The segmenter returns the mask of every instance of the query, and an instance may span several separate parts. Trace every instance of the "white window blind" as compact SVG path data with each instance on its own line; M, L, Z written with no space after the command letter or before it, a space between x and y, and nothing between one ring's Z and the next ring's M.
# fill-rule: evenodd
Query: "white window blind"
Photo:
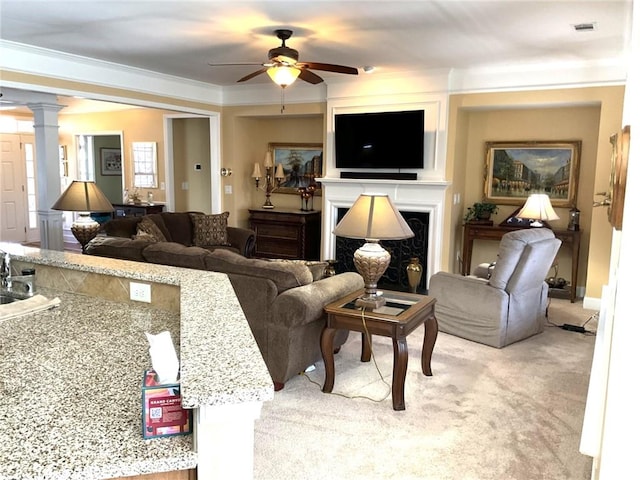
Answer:
M134 187L145 188L157 188L157 151L156 142L132 142L132 153L134 172Z

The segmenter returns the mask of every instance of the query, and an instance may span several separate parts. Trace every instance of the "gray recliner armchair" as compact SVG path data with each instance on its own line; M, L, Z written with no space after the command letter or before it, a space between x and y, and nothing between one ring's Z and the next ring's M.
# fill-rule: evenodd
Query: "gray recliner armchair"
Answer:
M503 347L541 332L544 328L548 289L545 279L561 243L548 228L530 228L507 233L502 237L495 265L483 270L489 278L474 275L464 276L439 271L430 278L429 295L437 299L435 311L440 331L498 348Z

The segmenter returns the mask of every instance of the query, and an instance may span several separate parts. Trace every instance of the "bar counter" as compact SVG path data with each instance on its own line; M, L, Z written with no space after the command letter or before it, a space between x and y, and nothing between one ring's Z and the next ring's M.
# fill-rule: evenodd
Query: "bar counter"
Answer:
M0 322L0 479L105 479L197 468L197 478L212 478L233 473L234 478L252 478L253 422L259 415L262 402L273 399L273 384L228 278L223 274L28 248L4 243L0 249L11 253L14 268L27 265L36 267L37 292L49 298L59 297L62 303L54 309ZM152 365L144 332L157 333L164 330L170 331L180 359L182 406L194 410L195 434L144 440L141 429L141 387L143 372ZM130 280L152 284L152 304L100 298L119 296L102 287L102 280L127 287ZM154 288L174 285L179 296L179 307L173 312L155 307L163 298L154 299ZM105 295L90 294L97 279ZM248 457L247 462L238 462L238 455Z

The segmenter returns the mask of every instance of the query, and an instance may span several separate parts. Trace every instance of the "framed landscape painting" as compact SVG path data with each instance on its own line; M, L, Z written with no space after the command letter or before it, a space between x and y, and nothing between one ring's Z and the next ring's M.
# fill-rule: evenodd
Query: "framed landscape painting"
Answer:
M544 193L548 195L553 206L560 207L575 206L578 182L581 141L532 141L528 142L486 142L485 200L497 204L522 205L531 193Z
M285 178L281 186L278 190L278 193L285 193L298 194L298 188L302 187L306 187L315 182L315 178L322 176L323 166L323 152L321 143L269 143L269 148L272 154L274 165L282 164L285 174ZM316 189L316 195L321 195L321 188Z

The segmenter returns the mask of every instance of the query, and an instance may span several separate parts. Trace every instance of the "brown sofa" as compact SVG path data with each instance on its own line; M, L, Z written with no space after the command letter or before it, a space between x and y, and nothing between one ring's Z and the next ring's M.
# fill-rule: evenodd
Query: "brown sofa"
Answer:
M226 226L226 245L209 245L198 247L194 250L184 250L179 247L194 247L194 227L191 214L204 215L200 212L163 212L139 217L123 217L110 220L102 225L102 233L88 244L84 250L88 254L135 261L149 261L141 254L150 244L149 238L138 235L141 222L151 220L156 225L166 241L154 242L154 247L149 253L153 251L157 259L165 254L170 257L178 252L187 256L183 259L175 259L175 265L194 268L204 268L192 265L196 251L201 255L207 251L221 248L230 250L247 257L253 257L255 250L255 232L249 229ZM152 263L173 264L171 259L167 257L166 262L161 260Z
M95 255L220 272L227 274L259 347L277 390L283 388L285 382L322 358L320 350L320 334L327 321L324 306L364 286L362 278L358 273L350 272L324 278L324 272L326 264L322 262L283 261L248 258L229 248L207 249L175 242L150 242L146 240L104 236L91 240L84 253ZM348 332L344 331L336 336L334 347L338 349L346 340ZM105 228L105 233L114 233L113 226Z

